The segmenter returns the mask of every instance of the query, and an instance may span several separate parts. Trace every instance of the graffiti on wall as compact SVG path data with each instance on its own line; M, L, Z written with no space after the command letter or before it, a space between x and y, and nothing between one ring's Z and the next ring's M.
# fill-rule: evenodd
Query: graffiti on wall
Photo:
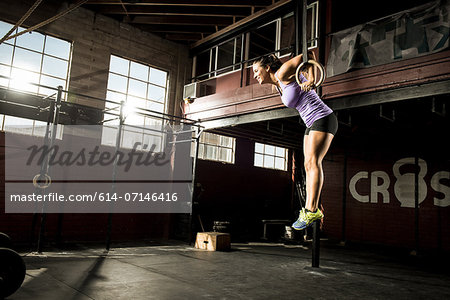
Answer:
M355 200L364 203L378 203L378 199L381 198L383 203L391 203L391 195L388 190L393 184L394 196L400 202L401 207L410 208L415 208L416 194L420 205L427 198L429 186L434 191L433 202L435 206L442 207L446 207L450 206L450 186L448 183L450 179L450 172L446 171L439 171L433 174L428 182L424 179L428 175L428 167L426 161L420 158L408 157L399 160L394 163L392 169L393 181L387 172L383 171L361 171L357 173L350 179L349 186L350 193ZM366 194L358 192L357 184L364 181L370 184L370 192Z
M344 73L353 68L364 68L389 63L403 59L415 57L440 51L449 47L449 34L450 22L448 16L450 1L441 0L432 2L385 18L350 28L331 35L331 48L327 63L327 77Z

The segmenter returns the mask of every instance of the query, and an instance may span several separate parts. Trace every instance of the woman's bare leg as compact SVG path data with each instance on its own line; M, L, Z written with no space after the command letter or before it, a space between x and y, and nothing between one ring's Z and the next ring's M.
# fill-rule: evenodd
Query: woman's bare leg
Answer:
M306 209L314 212L318 207L319 199L323 184L323 173L322 162L330 146L333 139L333 134L324 132L311 130L308 135L304 135L304 163L306 174L306 194L307 192Z

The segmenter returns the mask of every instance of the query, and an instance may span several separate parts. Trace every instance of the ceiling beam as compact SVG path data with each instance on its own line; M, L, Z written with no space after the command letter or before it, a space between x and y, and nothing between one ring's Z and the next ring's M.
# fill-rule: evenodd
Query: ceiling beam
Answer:
M274 11L278 9L287 4L290 4L292 0L280 0L265 8L260 10L257 12L234 23L215 33L210 35L203 39L191 45L191 48L195 48L205 43L221 36L242 26L247 23L254 21L266 14Z
M90 0L84 5L122 5L149 6L161 5L174 6L207 6L230 7L257 7L259 8L268 6L272 4L272 0L249 0L245 1L239 0L147 0L143 1L117 0Z
M182 25L184 26L166 24L162 25L163 24L134 24L134 26L142 30L154 33L191 33L200 34L202 33L206 34L210 34L215 32L214 26L192 25Z
M183 16L136 16L132 17L129 23L134 24L165 24L188 25L204 25L225 26L230 25L233 21L233 19L228 17L217 17Z
M172 7L166 6L139 7L135 6L126 6L126 12L121 6L101 5L96 11L101 14L108 15L108 14L121 15L121 14L128 15L164 15L168 16L173 15L196 16L207 16L244 17L248 16L251 12L250 8L212 7L191 7L193 6L186 7L176 6Z
M201 33L168 33L164 35L165 39L175 41L196 41L200 39L201 39L202 36Z

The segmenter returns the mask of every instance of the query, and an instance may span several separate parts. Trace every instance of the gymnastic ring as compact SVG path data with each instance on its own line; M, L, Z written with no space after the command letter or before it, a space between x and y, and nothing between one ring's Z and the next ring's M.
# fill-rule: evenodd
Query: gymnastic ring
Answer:
M313 83L315 84L315 88L319 87L324 81L325 79L325 70L322 64L314 60L309 60L306 62L302 62L298 67L295 74L295 77L298 84L301 85L302 83L300 79L300 72L304 65L307 64L311 64L315 66L319 69L321 75L317 83Z
M34 176L33 181L33 185L38 188L43 189L44 189L50 186L51 182L51 177L47 174L42 175L45 179L45 183L42 185L41 186L38 182L38 180L41 176L41 174L38 174Z

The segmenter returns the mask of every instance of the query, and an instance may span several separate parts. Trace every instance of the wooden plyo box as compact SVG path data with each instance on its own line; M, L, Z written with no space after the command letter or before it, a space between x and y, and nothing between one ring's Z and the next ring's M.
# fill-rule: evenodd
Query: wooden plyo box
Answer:
M231 246L230 245L230 233L208 232L198 232L196 237L195 248L202 249L210 251L220 251L229 250Z

